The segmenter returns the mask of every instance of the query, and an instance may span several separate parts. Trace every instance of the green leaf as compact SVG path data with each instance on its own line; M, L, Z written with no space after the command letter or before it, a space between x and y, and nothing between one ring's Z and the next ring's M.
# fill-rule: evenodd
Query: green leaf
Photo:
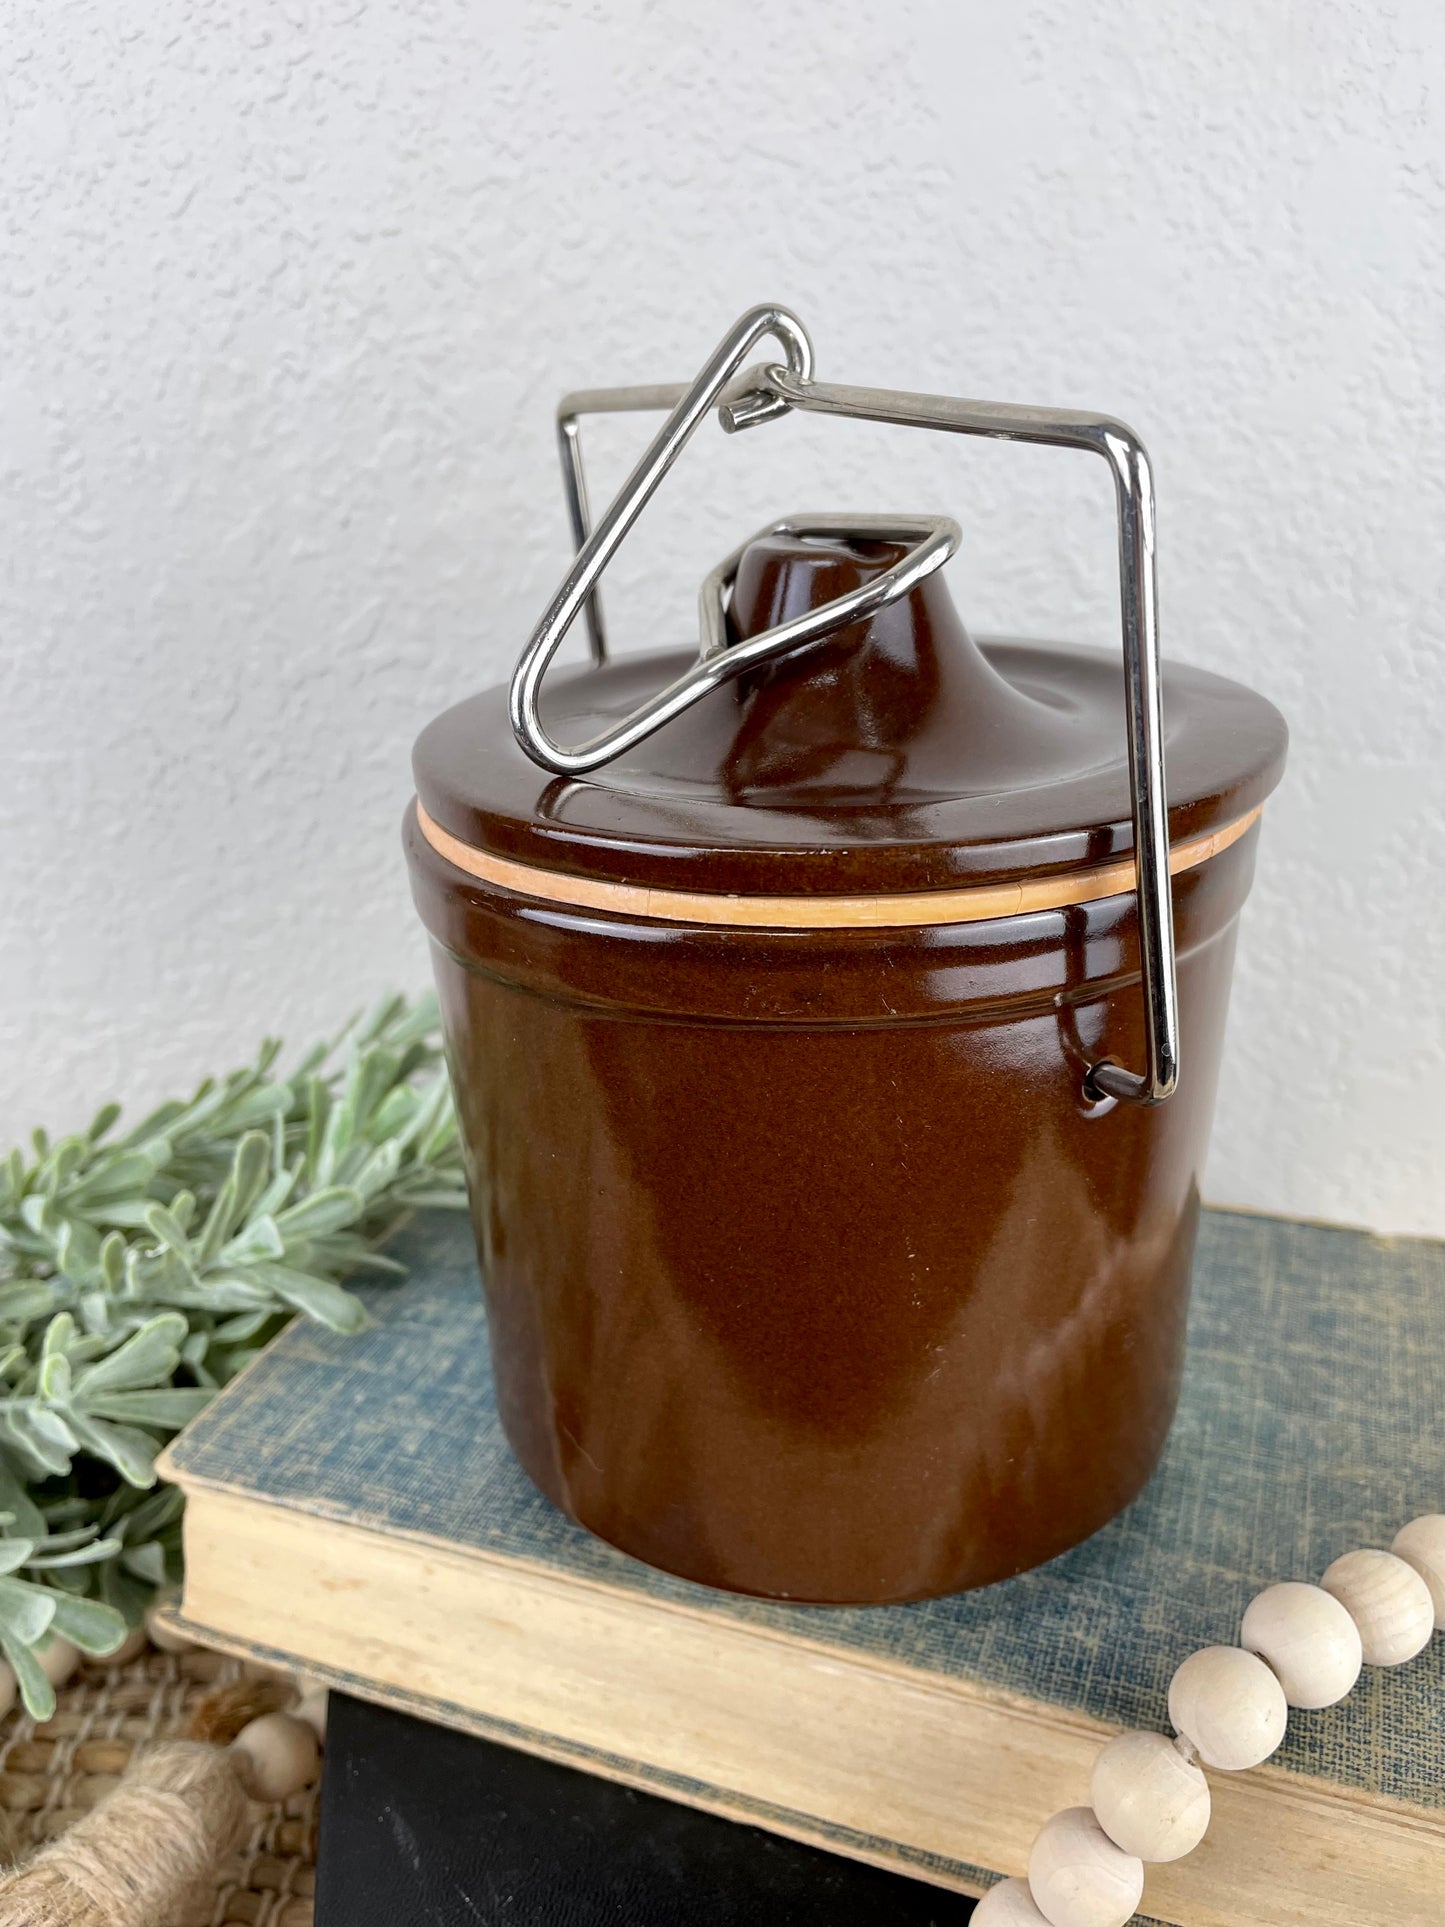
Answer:
M0 1638L11 1639L28 1646L34 1646L47 1635L54 1617L57 1596L53 1591L10 1577L2 1577L0 1581Z
M422 1189L414 1192L407 1190L406 1203L410 1209L467 1209L468 1201L465 1191L459 1184L457 1189L443 1191Z
M273 1176L253 1208L253 1219L270 1218L283 1207L296 1186L303 1168L299 1159L288 1168L285 1163L286 1148L283 1134L273 1141L272 1158Z
M330 1094L322 1078L312 1076L306 1082L307 1128L305 1156L307 1169L314 1183L321 1154L331 1107Z
M99 1586L103 1601L119 1612L129 1625L139 1624L153 1601L155 1589L152 1585L129 1574L118 1560L100 1569Z
M177 1524L183 1509L183 1495L176 1486L162 1486L146 1493L140 1493L128 1488L119 1488L105 1509L102 1518L107 1527L118 1527L128 1546L158 1536L166 1529Z
M40 1539L46 1536L46 1520L40 1509L27 1494L22 1483L5 1454L0 1451L0 1508L11 1515L14 1528L18 1536Z
M26 1710L37 1723L48 1720L55 1711L55 1693L29 1643L15 1639L7 1633L4 1624L0 1621L0 1646L14 1671Z
M124 1391L87 1397L85 1408L89 1415L139 1425L151 1425L174 1431L186 1424L209 1403L213 1394L204 1388L183 1387Z
M174 1121L183 1115L186 1107L179 1100L168 1100L147 1115L126 1136L124 1142L127 1146L146 1142L168 1131Z
M108 1227L138 1230L146 1227L150 1200L143 1196L108 1201L94 1210L93 1215L98 1223L103 1223Z
M154 1154L150 1146L103 1154L92 1171L72 1187L70 1197L75 1204L93 1212L107 1202L132 1198L145 1191L165 1159Z
M66 1568L53 1571L46 1566L46 1584L64 1594L84 1597L90 1594L90 1574L78 1568Z
M23 1157L17 1146L0 1161L0 1209L11 1209L23 1193L25 1182L25 1166Z
M351 1180L358 1192L367 1200L374 1198L394 1181L401 1164L401 1147L392 1141L381 1144L364 1157Z
M97 1600L56 1592L52 1632L68 1639L83 1652L101 1656L114 1651L126 1636L127 1626L121 1613Z
M25 1323L47 1315L56 1309L57 1293L51 1285L37 1281L21 1281L0 1286L0 1320Z
M349 1139L351 1116L349 1106L344 1102L331 1105L326 1117L318 1151L309 1173L313 1183L319 1186L328 1185L333 1179L337 1163Z
M275 1227L287 1246L297 1239L318 1236L343 1229L353 1224L362 1212L364 1200L362 1191L356 1188L335 1186L319 1189L281 1213L275 1221Z
M145 1206L145 1222L158 1244L173 1253L190 1268L190 1247L185 1227L172 1210L152 1200Z
M67 1219L60 1228L56 1243L56 1267L66 1276L80 1283L88 1283L98 1274L101 1237L93 1226L81 1219Z
M227 1121L229 1131L238 1131L269 1125L276 1116L284 1116L290 1106L290 1095L285 1086L260 1087L248 1093L234 1105Z
M52 1198L41 1192L32 1190L20 1201L20 1217L23 1224L40 1239L50 1241L58 1230L61 1221Z
M255 1337L275 1315L274 1309L269 1308L242 1313L219 1324L213 1335L217 1341L225 1343L240 1343Z
M349 1271L358 1269L398 1277L406 1276L406 1266L383 1252L365 1249L348 1251L344 1258L337 1257L328 1240L325 1266L319 1268ZM394 1227L390 1225L377 1235L388 1236ZM319 1259L321 1255L313 1246L313 1258Z
M257 1274L259 1267L253 1267L251 1271L212 1272L189 1294L168 1293L169 1302L183 1306L192 1306L213 1314L265 1309L268 1313L274 1310L274 1300Z
M121 1562L126 1570L158 1588L165 1584L167 1575L165 1548L158 1542L153 1540L143 1544L125 1548Z
M387 993L355 1026L353 1032L353 1042L358 1049L363 1048L395 1026L406 1009L406 999L398 993Z
M278 1298L331 1329L343 1333L353 1333L364 1328L368 1320L361 1302L332 1280L276 1264L263 1264L254 1268Z
M230 1171L215 1200L201 1233L195 1252L195 1264L203 1266L211 1261L247 1215L266 1182L270 1161L270 1144L264 1133L253 1131L245 1134L236 1146Z
M98 1261L102 1282L106 1291L113 1294L119 1292L124 1282L124 1264L126 1245L123 1235L117 1230L111 1230L101 1242Z
M125 1254L125 1280L121 1299L132 1305L167 1303L175 1305L202 1301L197 1296L203 1288L197 1275L188 1264L167 1248L130 1244Z
M38 1375L39 1395L49 1401L63 1402L69 1398L71 1389L71 1370L67 1352L76 1335L74 1320L69 1312L61 1312L49 1321L42 1344Z
M28 1468L38 1468L39 1476L67 1474L79 1442L64 1421L51 1411L30 1401L11 1402L3 1415L3 1423L9 1442L18 1448Z
M35 1550L35 1540L27 1538L0 1538L0 1575L9 1574L28 1564Z
M285 1242L276 1221L267 1214L252 1218L242 1230L224 1246L219 1256L219 1262L229 1266L242 1266L254 1260L263 1258L280 1259L285 1255Z
M51 1553L42 1551L26 1563L27 1569L51 1571L76 1568L100 1563L113 1557L120 1551L122 1541L113 1538L101 1539L90 1538L87 1543L62 1551Z
M154 1459L159 1449L157 1442L146 1433L129 1426L77 1413L73 1415L73 1424L81 1445L114 1467L128 1483L138 1488L147 1488L155 1483Z
M75 1397L90 1410L95 1394L152 1386L168 1379L176 1369L187 1330L187 1321L179 1312L167 1311L145 1322L113 1352L82 1368L75 1378Z

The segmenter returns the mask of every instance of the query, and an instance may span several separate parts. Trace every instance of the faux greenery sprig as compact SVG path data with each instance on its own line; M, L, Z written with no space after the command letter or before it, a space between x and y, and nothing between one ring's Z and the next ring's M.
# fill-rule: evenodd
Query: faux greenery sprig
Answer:
M365 1312L338 1279L357 1268L402 1269L374 1249L413 1208L465 1204L461 1152L431 999L413 1005L396 995L281 1077L273 1072L281 1045L268 1039L253 1066L202 1084L189 1101L166 1102L123 1136L113 1136L120 1107L107 1104L84 1134L51 1142L43 1132L0 1162L0 1646L35 1717L48 1717L55 1696L36 1655L57 1634L92 1654L114 1650L160 1588L180 1576L180 1492L156 1484L156 1452L297 1311L341 1332L360 1328Z

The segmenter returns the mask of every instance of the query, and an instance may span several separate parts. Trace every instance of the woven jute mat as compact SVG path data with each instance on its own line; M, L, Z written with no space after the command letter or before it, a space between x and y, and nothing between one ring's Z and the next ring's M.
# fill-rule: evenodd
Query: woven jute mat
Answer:
M86 1665L57 1694L57 1712L40 1725L18 1708L0 1721L0 1818L8 1822L10 1852L18 1859L64 1831L113 1789L134 1750L150 1742L182 1736L196 1704L211 1688L241 1678L245 1669L236 1660L201 1651L168 1654L151 1648L123 1666ZM271 1806L253 1805L246 1841L218 1869L213 1903L181 1921L155 1923L165 1927L312 1927L318 1788Z

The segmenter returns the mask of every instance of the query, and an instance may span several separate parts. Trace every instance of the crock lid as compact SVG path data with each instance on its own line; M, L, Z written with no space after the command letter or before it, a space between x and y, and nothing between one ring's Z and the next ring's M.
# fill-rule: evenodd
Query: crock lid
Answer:
M555 777L530 760L512 735L505 684L458 703L424 730L413 753L417 795L427 818L459 843L520 864L624 884L728 894L899 893L1044 877L1130 854L1133 838L1122 663L1114 653L1034 641L970 638L939 571L872 618L740 674L618 759L581 778ZM1170 843L1196 842L1246 819L1276 785L1288 737L1279 711L1250 689L1202 670L1166 663L1163 690ZM877 540L787 535L753 542L740 559L727 619L735 638L743 639L840 595L897 563L906 546ZM597 734L687 667L695 650L634 654L552 677L540 703L548 729L572 741Z

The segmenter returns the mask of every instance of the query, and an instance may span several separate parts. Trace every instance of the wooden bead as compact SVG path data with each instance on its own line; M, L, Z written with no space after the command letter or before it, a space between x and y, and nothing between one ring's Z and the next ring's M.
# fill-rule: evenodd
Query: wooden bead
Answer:
M1393 1541L1391 1550L1413 1568L1424 1580L1431 1595L1436 1630L1445 1630L1445 1513L1420 1516L1402 1528Z
M1122 1851L1104 1832L1090 1807L1073 1807L1054 1814L1041 1829L1030 1852L1027 1878L1034 1902L1051 1927L1124 1927L1137 1909L1143 1890L1143 1861Z
M64 1685L77 1670L80 1660L79 1651L72 1642L60 1635L54 1635L44 1647L37 1649L36 1656L42 1670L52 1686L58 1688Z
M1046 1919L1036 1906L1026 1881L1010 1878L998 1883L987 1891L970 1916L970 1927L1049 1927Z
M1212 1811L1206 1776L1164 1734L1128 1730L1106 1744L1096 1758L1091 1781L1091 1799L1095 1815L1107 1835L1121 1850L1146 1862L1167 1862L1189 1854L1204 1836Z
M120 1645L108 1654L92 1656L91 1663L99 1667L110 1668L126 1665L141 1655L146 1649L149 1642L143 1626L130 1629Z
M1429 1588L1419 1572L1395 1554L1377 1549L1361 1549L1337 1558L1322 1576L1321 1586L1344 1604L1359 1629L1365 1663L1384 1666L1404 1663L1418 1655L1429 1641L1434 1628L1434 1606Z
M231 1751L236 1760L248 1796L264 1803L278 1801L313 1784L319 1773L319 1752L316 1737L310 1726L286 1713L269 1713L251 1721L232 1742Z
M1241 1624L1240 1645L1263 1659L1277 1675L1289 1706L1318 1710L1344 1699L1357 1681L1363 1661L1362 1641L1352 1616L1339 1599L1319 1586L1289 1581L1266 1588L1251 1601Z
M1176 1670L1169 1688L1169 1715L1177 1731L1191 1743L1204 1765L1235 1772L1256 1766L1276 1750L1286 1731L1288 1708L1281 1684L1263 1660L1239 1647L1209 1646L1194 1653Z
M160 1617L163 1608L173 1603L172 1599L158 1600L148 1611L145 1618L145 1628L151 1643L163 1652L176 1654L191 1650L195 1643L183 1635L172 1630Z
M6 1663L0 1660L0 1718L4 1717L14 1705L17 1694L17 1682L13 1669Z

